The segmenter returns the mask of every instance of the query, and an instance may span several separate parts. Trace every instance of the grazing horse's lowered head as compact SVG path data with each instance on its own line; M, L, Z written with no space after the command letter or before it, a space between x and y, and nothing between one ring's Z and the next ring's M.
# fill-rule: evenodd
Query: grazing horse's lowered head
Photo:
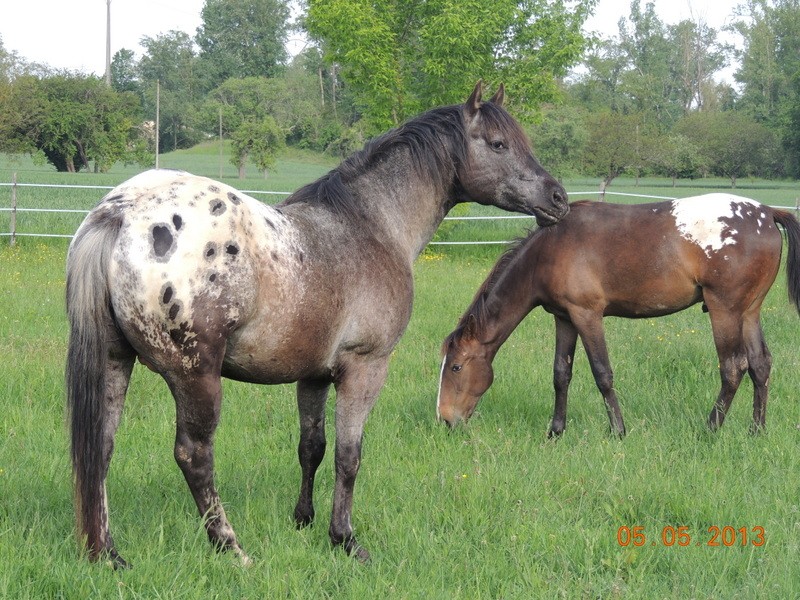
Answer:
M176 402L175 459L183 473L211 542L248 560L228 520L214 482L214 436L222 405L222 377L262 384L297 382L297 403L300 415L300 491L293 515L298 526L311 523L315 515L312 499L315 474L326 451L325 422L328 391L335 388L335 479L329 538L362 561L370 556L354 537L351 514L365 421L385 381L392 351L410 321L413 296L413 264L450 208L458 202L475 201L536 216L540 223L552 224L569 211L563 187L537 163L519 125L502 109L503 88L489 102L482 102L480 83L465 104L436 108L379 137L322 178L302 188L277 206L268 206L224 184L183 172L155 170L143 173L113 189L84 220L72 242L67 259L67 306L70 328L66 375L78 531L93 560L106 555L118 566L125 566L112 541L105 482L131 373L136 359L164 377Z

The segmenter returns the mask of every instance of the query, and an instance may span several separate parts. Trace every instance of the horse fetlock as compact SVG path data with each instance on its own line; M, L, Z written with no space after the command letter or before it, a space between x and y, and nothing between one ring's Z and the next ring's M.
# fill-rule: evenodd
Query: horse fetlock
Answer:
M298 529L310 526L312 525L315 517L315 512L313 507L302 506L299 502L294 511L294 517L296 525Z

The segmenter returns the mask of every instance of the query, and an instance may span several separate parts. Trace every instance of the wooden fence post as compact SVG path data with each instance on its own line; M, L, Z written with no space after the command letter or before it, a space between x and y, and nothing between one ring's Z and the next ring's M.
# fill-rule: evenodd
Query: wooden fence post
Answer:
M16 242L16 227L17 205L17 174L15 171L12 176L11 197L10 235L10 243L13 247Z

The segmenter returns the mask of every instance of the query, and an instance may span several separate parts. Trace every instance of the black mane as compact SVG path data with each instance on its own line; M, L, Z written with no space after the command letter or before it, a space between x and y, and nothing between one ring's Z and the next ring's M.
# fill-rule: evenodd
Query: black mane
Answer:
M467 144L463 105L452 105L431 110L368 142L363 149L353 154L324 176L298 190L281 203L282 206L299 203L318 203L328 206L335 212L356 218L360 213L357 201L348 188L348 183L371 168L375 163L389 156L399 147L409 151L417 176L429 179L440 179L439 183L446 185L445 179L453 176L467 160ZM511 133L512 143L528 143L524 134L506 111L490 102L481 105L480 111L486 127Z

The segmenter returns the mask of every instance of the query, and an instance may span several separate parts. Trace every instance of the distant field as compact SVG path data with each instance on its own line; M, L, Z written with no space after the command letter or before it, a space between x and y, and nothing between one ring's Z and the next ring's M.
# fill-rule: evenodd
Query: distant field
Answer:
M495 361L495 381L468 426L452 431L434 421L440 347L503 247L430 246L415 265L415 307L410 326L393 354L388 381L366 426L363 463L356 488L352 525L374 559L364 567L329 546L327 531L333 484L333 401L329 407L328 452L316 481L317 524L296 532L291 517L299 485L297 413L293 386L256 386L227 381L217 444L218 487L228 514L254 564L247 569L210 549L187 487L173 459L174 405L163 380L140 365L135 368L109 477L109 497L114 541L134 569L120 573L81 559L74 539L63 380L67 327L63 306L66 241L25 239L13 249L0 240L0 542L0 598L437 598L472 600L478 598L771 599L796 597L800 579L800 318L789 305L783 271L764 304L763 325L774 359L766 435L751 436L752 386L745 379L722 431L711 435L703 425L718 389L718 366L707 317L698 306L670 317L637 321L607 319L607 335L615 379L629 433L623 441L609 437L607 419L584 353L577 350L566 435L556 442L545 439L552 406L553 322L543 310L533 311L502 348ZM270 179L225 180L243 189L272 185L284 168L282 188L288 190L308 182L336 163L311 156L285 156ZM103 175L65 175L1 161L0 181L10 181L11 168L30 181L111 185L135 173L130 169ZM497 225L449 222L443 229L448 239L502 239L523 231L525 224ZM90 208L102 194L24 190L25 203ZM658 180L643 180L637 189L632 181L616 181L611 189L667 196L685 196L727 187L670 186ZM741 181L737 192L771 203L794 206L795 186ZM214 162L178 152L164 163L213 176ZM596 181L567 181L569 190L590 191ZM58 224L72 232L81 218ZM486 208L470 206L467 214L486 214Z

